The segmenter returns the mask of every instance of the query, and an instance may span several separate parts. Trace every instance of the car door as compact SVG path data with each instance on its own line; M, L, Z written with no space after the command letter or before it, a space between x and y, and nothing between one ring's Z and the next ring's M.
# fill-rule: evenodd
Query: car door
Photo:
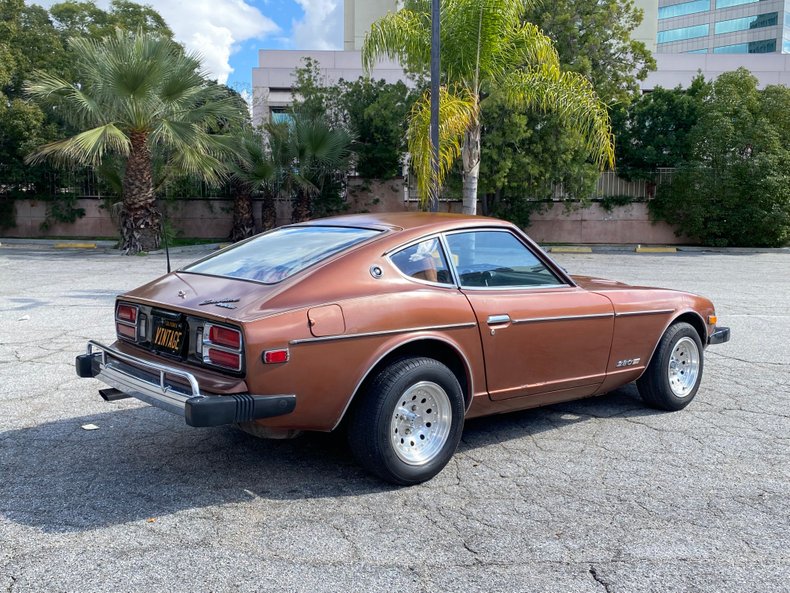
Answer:
M607 297L588 292L567 282L552 270L514 233L506 229L480 229L450 233L444 237L459 286L474 310L480 329L485 361L487 387L491 398L496 400L571 389L578 395L592 394L604 379L613 334L614 310Z

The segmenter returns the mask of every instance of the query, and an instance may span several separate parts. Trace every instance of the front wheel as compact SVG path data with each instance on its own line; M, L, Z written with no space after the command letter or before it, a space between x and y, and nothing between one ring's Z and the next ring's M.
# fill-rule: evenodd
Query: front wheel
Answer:
M670 326L662 337L647 370L637 382L637 388L644 401L652 407L670 411L680 410L688 405L696 394L701 381L703 369L703 347L699 334L692 326L683 321Z
M429 480L442 470L454 453L463 431L464 398L457 378L446 366L433 359L420 357L398 360L387 367L374 378L353 411L348 428L348 440L353 454L364 468L389 482L401 485L415 484Z

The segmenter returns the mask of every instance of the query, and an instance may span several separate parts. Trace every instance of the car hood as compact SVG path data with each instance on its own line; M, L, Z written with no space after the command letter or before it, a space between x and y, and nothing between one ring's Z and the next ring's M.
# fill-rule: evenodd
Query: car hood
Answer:
M570 277L580 287L590 291L596 291L617 289L630 288L645 288L643 287L633 287L625 283L617 281L588 276L574 275Z

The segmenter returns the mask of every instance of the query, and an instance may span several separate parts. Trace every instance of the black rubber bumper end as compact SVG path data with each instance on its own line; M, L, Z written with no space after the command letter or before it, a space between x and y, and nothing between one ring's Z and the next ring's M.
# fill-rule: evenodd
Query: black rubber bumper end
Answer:
M94 364L95 356L86 354L76 356L75 363L77 376L81 378L90 378L95 377L97 373L94 369Z
M187 425L195 427L206 427L245 422L288 414L294 410L296 405L296 395L263 396L241 395L229 395L227 396L216 396L194 397L185 402L185 418Z
M708 342L710 344L719 344L727 342L730 340L730 335L731 335L729 327L716 327L714 331L710 336Z

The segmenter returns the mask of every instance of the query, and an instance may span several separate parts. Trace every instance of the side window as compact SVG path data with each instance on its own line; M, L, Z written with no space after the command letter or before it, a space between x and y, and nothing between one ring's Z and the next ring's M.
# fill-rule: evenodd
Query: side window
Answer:
M394 265L404 274L415 279L445 284L452 284L452 280L442 248L438 239L432 238L403 249L394 254L390 258Z
M508 231L476 231L446 235L452 261L455 263L462 287L524 287L547 286L564 284L519 240Z

